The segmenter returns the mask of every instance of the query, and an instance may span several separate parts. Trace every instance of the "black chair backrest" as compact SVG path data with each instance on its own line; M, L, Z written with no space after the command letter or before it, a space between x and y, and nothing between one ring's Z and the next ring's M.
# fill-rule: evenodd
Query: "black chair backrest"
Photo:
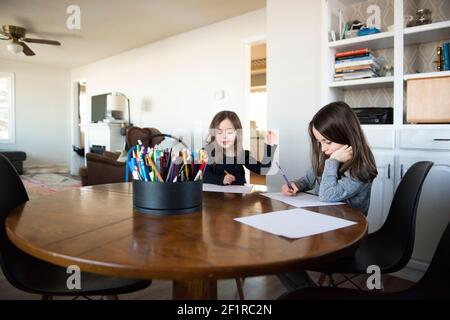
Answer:
M16 170L7 158L0 154L0 265L6 278L13 284L17 286L13 273L9 270L8 266L11 265L8 260L15 259L13 258L22 254L10 241L6 233L5 221L8 215L13 209L29 200L26 190Z
M415 163L410 167L399 184L396 191L391 204L388 216L384 224L380 230L376 232L376 235L386 239L390 239L390 247L385 249L390 250L396 258L396 262L392 266L392 270L387 270L384 272L394 272L400 270L407 264L411 257L413 251L415 234L416 218L417 209L423 184L427 175L434 162L425 161Z
M450 299L450 222L446 228L437 247L432 260L427 270L422 278L412 289L412 291L419 292L423 297L434 298L432 297L443 299L443 298Z

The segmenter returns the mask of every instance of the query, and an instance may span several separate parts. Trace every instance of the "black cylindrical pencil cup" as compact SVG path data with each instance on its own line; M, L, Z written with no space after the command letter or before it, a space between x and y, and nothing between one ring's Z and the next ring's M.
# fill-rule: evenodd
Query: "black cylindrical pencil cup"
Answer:
M137 180L133 180L133 204L134 210L145 214L162 215L175 215L191 213L195 212L201 209L202 205L202 181L203 180L171 183L149 182Z

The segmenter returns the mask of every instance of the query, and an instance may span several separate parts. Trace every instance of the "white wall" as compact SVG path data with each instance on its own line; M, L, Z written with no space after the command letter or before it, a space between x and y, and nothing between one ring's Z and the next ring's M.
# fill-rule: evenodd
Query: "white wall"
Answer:
M321 1L295 0L267 0L267 62L268 112L268 127L280 129L280 164L291 180L304 175L310 164L310 142L307 131L308 124L315 113L320 107L321 63ZM283 182L280 175L269 177L268 184L273 189L278 189Z
M176 129L183 128L198 132L207 128L214 114L223 109L235 110L240 116L242 121L244 116L244 41L249 38L266 34L266 10L262 9L253 12L162 40L73 70L71 82L86 81L88 107L90 111L90 96L115 91L125 93L131 100L131 119L134 124L143 127L155 127L166 133L177 133ZM224 100L215 100L214 93L219 90L225 90Z
M25 167L62 165L68 167L70 162L71 149L70 138L70 103L70 71L62 68L3 59L0 59L0 71L15 73L15 144L0 143L0 150L19 150L27 153L27 159L24 164Z

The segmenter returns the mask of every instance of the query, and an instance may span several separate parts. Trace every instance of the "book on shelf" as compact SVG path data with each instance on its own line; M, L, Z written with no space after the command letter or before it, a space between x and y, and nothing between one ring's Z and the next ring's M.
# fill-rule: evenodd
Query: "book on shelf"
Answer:
M350 73L335 74L334 79L336 80L334 81L349 80L354 80L358 79L371 78L378 77L378 74L375 72L371 70L367 70L369 71L362 71Z
M436 67L437 71L441 71L443 70L443 66L442 61L443 63L442 54L442 47L438 46L436 50L437 56L437 60L433 63L436 63Z
M377 58L373 56L369 56L367 57L357 58L348 60L338 61L335 64L335 68L342 68L355 66L359 66L369 64L379 68L380 66L379 62Z
M347 62L360 61L365 60L372 59L375 57L371 54L367 54L365 55L353 56L337 59L335 61L336 64L347 63Z
M359 49L342 52L336 53L335 56L336 59L339 59L352 56L367 55L370 53L370 49L368 48L363 48Z
M356 72L354 71L368 70L366 69L377 70L370 64L363 64L365 65L356 66L352 66L341 68L335 68L335 73Z
M450 69L450 47L449 49L450 43L443 43L442 50L442 62L441 67L443 71L449 71Z

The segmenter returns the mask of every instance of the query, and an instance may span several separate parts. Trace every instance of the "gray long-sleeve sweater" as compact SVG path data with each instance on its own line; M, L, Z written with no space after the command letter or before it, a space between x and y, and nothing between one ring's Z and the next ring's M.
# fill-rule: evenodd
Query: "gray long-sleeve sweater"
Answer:
M338 172L340 164L336 159L327 159L325 162L324 170L321 178L317 179L312 169L309 169L304 177L293 181L299 189L299 191L304 191L311 190L314 194L318 195L320 201L327 202L342 201L359 210L366 216L369 208L372 182L366 183L354 178L350 176L350 172L348 170L338 179Z

